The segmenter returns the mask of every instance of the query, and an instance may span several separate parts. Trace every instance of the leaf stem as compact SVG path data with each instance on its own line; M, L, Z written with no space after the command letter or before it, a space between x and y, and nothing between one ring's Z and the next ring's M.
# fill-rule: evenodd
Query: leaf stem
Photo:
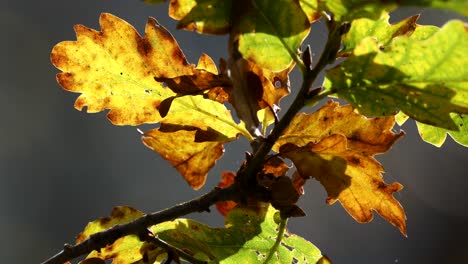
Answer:
M275 243L270 250L270 251L265 261L264 262L265 264L268 263L273 256L276 251L277 251L284 236L288 219L289 218L284 218L286 219L281 219L281 221L278 228L278 234Z

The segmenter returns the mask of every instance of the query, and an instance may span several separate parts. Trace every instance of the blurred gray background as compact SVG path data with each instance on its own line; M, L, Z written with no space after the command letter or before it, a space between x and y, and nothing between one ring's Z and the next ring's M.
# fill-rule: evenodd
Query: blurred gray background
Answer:
M99 30L98 20L100 12L110 12L128 21L142 33L148 16L154 16L173 33L191 63L195 63L202 52L206 52L216 60L227 56L226 37L202 36L189 32L175 30L175 22L167 17L167 5L148 6L139 1L95 1L91 0L75 1L18 1L2 0L0 4L0 204L0 263L39 263L59 251L64 243L72 243L76 234L90 221L109 214L114 205L129 205L147 212L157 211L202 194L212 188L218 182L221 171L237 169L241 163L246 145L244 140L228 145L225 156L212 171L206 185L201 191L195 192L182 179L172 167L140 142L140 136L134 127L115 127L107 121L104 114L87 114L76 111L72 106L77 95L62 90L55 81L56 69L50 64L49 55L53 45L63 40L75 40L73 24L82 24ZM468 183L466 168L468 157L467 149L455 144L450 138L441 150L421 141L412 122L408 122L403 128L409 135L395 145L390 152L378 158L386 168L385 181L400 181L406 188L395 195L405 208L408 218L408 238L403 237L396 229L378 216L369 224L357 224L337 203L331 207L325 204L326 192L314 180L308 184L301 204L308 216L290 220L290 230L312 241L336 263L468 263L468 198L466 194ZM441 25L451 17L460 17L452 13L425 9L404 9L393 19L403 18L415 13L423 13L419 23ZM314 29L306 42L312 45L315 54L319 54L325 33L321 21ZM189 216L215 226L222 226L222 218L215 210L211 213L196 214ZM293 89L299 85L298 73L293 73Z

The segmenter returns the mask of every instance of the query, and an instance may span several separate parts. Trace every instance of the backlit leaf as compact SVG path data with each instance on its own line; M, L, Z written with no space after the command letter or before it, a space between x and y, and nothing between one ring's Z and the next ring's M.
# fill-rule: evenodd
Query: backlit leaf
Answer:
M327 72L325 87L336 90L339 97L347 100L363 114L375 116L396 114L400 110L417 121L452 130L459 129L450 116L450 113L468 114L468 59L465 48L468 44L468 36L463 21L451 21L435 33L433 27L418 26L411 37L403 36L396 38L387 46L381 48L375 38L366 38L357 45L352 54L346 61Z
M381 16L382 12L391 10L397 7L396 5L391 3L397 1L383 1L361 0L333 0L331 1L319 1L319 9L331 13L336 21L352 21L358 18L367 18L371 19L376 20Z
M377 20L366 18L361 18L353 20L349 32L344 35L342 39L344 48L341 53L351 52L359 43L363 39L370 36L377 40L378 45L385 45L391 41L395 37L402 35L411 35L417 26L416 22L419 17L418 14L393 24L388 23L390 17L387 12L383 12L380 18Z
M318 142L327 137L334 134L339 134L347 137L347 147L354 150L371 155L386 152L392 145L395 141L404 135L404 133L395 134L392 130L394 123L394 117L388 117L368 118L353 111L351 105L341 106L336 102L330 101L315 112L310 114L299 114L295 116L283 134L277 141L273 148L276 152L282 144L291 143L301 147L306 145L311 142Z
M278 0L273 4L267 0L254 0L252 1L244 1L250 3L243 7L241 16L238 22L238 24L234 25L239 33L239 51L245 59L252 61L260 67L275 71L280 71L285 69L290 66L293 60L291 56L297 56L299 47L304 39L308 35L310 28L310 23L297 0Z
M64 89L74 92L82 93L75 102L75 106L79 111L86 107L88 112L92 113L110 109L108 116L113 123L119 125L136 125L144 123L152 123L160 121L160 115L156 109L162 100L175 94L169 89L165 89L161 83L155 81L153 77L173 77L192 74L195 66L189 64L172 35L154 19L150 18L146 26L146 38L141 38L133 27L126 22L110 14L105 13L100 16L101 32L96 31L80 25L75 26L78 41L67 41L57 44L52 51L51 58L54 65L64 72L57 75L57 80Z
M251 135L245 128L243 124L237 124L234 120L229 110L222 104L213 100L207 99L200 95L195 96L186 96L175 98L167 115L162 122L164 123L177 124L196 127L205 130L211 129L228 138L234 138L238 135L243 135L250 139L251 139Z
M418 122L417 123L418 130L420 135L423 140L432 144L438 147L442 146L446 139L448 133L457 143L466 147L468 146L468 115L462 115L451 113L450 116L455 124L459 127L459 131L453 131L433 126Z
M229 32L230 26L230 20L232 0L225 0L221 1L217 0L171 0L169 7L169 16L179 21L176 28L181 28L187 30L193 30L205 34L225 34Z
M393 193L402 189L402 185L396 182L389 185L385 183L382 179L381 173L384 171L382 167L373 157L373 155L367 155L355 149L352 149L347 146L347 138L339 134L333 134L316 143L309 143L305 146L299 147L289 143L281 146L280 153L293 161L296 167L303 178L312 177L318 180L325 188L328 195L327 204L333 204L338 200L349 214L357 221L363 223L370 222L373 218L372 210L376 211L384 218L399 229L403 235L406 235L406 230L405 223L406 217L403 209L397 200L393 197Z
M321 17L320 14L318 6L318 0L299 0L299 3L302 9L308 18L310 23L312 23Z
M181 130L164 132L159 129L154 129L145 133L142 140L147 146L160 154L163 158L167 160L179 171L190 186L197 190L203 186L206 180L208 172L215 164L215 163L222 155L224 151L223 144L227 139L199 142L195 142L197 130Z
M414 6L429 7L443 9L448 9L462 14L466 16L468 15L468 5L466 4L466 0L452 0L448 1L444 0L409 0L401 1L397 0L393 1L385 0L376 1L368 0L329 0L327 1L318 1L318 6L320 11L323 10L333 14L335 19L338 21L351 21L358 18L367 18L377 20L382 12L388 11L388 12L393 10L399 6Z
M382 166L374 159L374 155L388 151L395 141L403 136L404 132L396 133L392 131L395 122L393 117L386 117L368 118L355 112L350 105L340 106L337 102L329 101L317 111L311 114L300 114L294 117L290 124L276 143L273 148L283 156L293 161L299 173L294 176L292 182L298 193L302 193L302 186L307 178L314 177L326 188L328 195L327 203L331 204L338 200L354 219L360 222L369 222L373 218L372 210L375 210L399 229L405 235L405 217L404 212L398 202L393 198L392 193L401 189L401 185L397 183L388 185L383 182L381 174L383 170Z
M162 249L150 244L140 241L138 237L134 235L129 235L118 239L113 243L98 251L93 251L87 256L86 261L80 262L84 264L99 263L97 259L108 260L112 259L114 264L138 263L145 257L154 261L159 257L161 258L165 256L166 252ZM87 239L92 235L106 230L118 224L125 224L141 217L145 214L133 208L124 206L120 206L113 209L111 216L99 219L88 224L83 232L78 235L76 242L77 244Z
M249 209L236 207L230 212L226 218L226 224L224 228L212 228L194 221L185 219L179 219L154 226L150 229L161 239L179 248L183 248L186 252L190 252L195 258L213 263L262 263L265 259L275 242L278 224L274 220L274 215L276 211L271 207L262 209L267 212L260 212ZM270 263L293 263L293 258L299 261L296 263L317 263L322 256L319 250L309 242L302 238L287 232L284 237L278 250Z

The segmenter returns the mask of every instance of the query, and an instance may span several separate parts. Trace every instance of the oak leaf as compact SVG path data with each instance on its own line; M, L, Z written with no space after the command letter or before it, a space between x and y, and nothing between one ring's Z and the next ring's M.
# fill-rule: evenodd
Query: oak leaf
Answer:
M376 211L384 218L399 229L402 234L406 236L406 230L405 223L406 217L403 209L397 200L393 197L393 193L402 189L402 185L396 182L389 185L383 182L381 174L383 172L383 168L373 157L347 147L347 140L344 135L334 134L323 139L317 143L309 143L302 148L290 143L281 146L280 153L293 161L297 169L303 178L309 177L313 177L319 181L325 188L328 195L327 204L333 204L338 200L349 214L357 221L363 223L370 222L373 218L372 210Z
M369 37L364 39L357 45L352 54L343 63L328 71L324 87L337 91L338 96L345 99L358 109L360 113L376 116L387 115L394 115L400 110L417 121L450 130L459 131L459 128L451 118L450 113L468 114L468 81L467 62L465 48L468 44L468 35L466 31L466 25L461 21L450 21L441 28L434 31L434 27L418 26L410 36L402 36L395 38L387 45L381 47L375 38Z
M80 263L85 264L104 263L98 260L108 260L112 259L114 263L137 263L145 258L154 261L157 259L163 259L167 254L163 249L142 241L135 235L130 235L119 238L111 244L97 251L93 251ZM142 217L144 213L131 207L123 206L118 206L113 209L111 215L108 217L101 218L89 223L81 233L77 236L76 243L77 245L87 239L92 235L106 230L118 224L125 224Z
M238 39L238 50L242 55L243 58L253 62L262 68L277 72L288 68L294 60L293 58L298 55L298 49L310 30L310 23L308 18L298 1L292 0L279 0L272 4L267 0L255 0L251 1L245 1L239 4L237 12L238 17L231 18L237 23L231 26L235 27L232 32L239 34L234 38Z
M177 25L178 29L193 30L205 34L225 34L229 32L230 26L230 20L232 0L225 0L221 1L215 0L171 0L169 7L169 16L179 21Z
M412 16L408 18L392 24L389 23L390 16L387 12L383 12L380 18L375 20L367 18L361 18L353 20L350 30L342 37L343 45L344 46L340 53L345 54L353 51L356 46L358 45L361 40L367 37L371 37L375 38L380 46L387 45L393 38L404 35L411 35L418 25L416 23L419 17L419 15Z
M216 162L222 155L224 151L223 143L229 139L222 139L219 141L213 141L195 142L197 130L191 130L161 131L161 129L154 129L145 133L142 139L145 145L157 152L165 159L171 163L181 174L190 186L197 190L203 186L206 180L209 170L214 166Z
M270 206L267 208L257 208L237 207L230 211L225 220L225 227L219 228L213 228L189 219L178 219L159 224L150 228L153 233L157 234L159 238L179 248L185 249L197 259L211 263L264 263L267 256L275 241L277 235L278 225L275 221L276 210ZM319 249L309 242L302 238L286 231L281 243L272 259L269 263L293 263L295 259L301 261L298 263L318 263L322 256Z
M273 149L277 152L281 145L288 143L292 143L298 146L304 146L311 142L318 142L329 135L338 134L344 135L347 139L347 147L366 154L376 154L386 152L392 145L395 141L404 136L403 132L396 134L391 131L395 121L393 117L384 117L368 118L353 111L353 107L349 105L339 106L339 102L329 101L316 112L309 114L299 114L295 116L286 129L283 134L274 145Z
M230 212L225 219L225 227L213 228L189 219L177 219L165 222L149 227L149 231L163 241L175 247L183 250L196 259L213 263L252 263L264 261L275 241L278 225L275 221L276 211L271 206L258 208L237 207ZM104 263L98 260L111 260L115 263L161 263L168 258L167 251L148 242L143 242L135 235L130 235L120 238L113 243L98 251L92 251L82 263L96 264ZM307 263L321 263L322 254L318 248L303 238L286 231L283 239L274 257L275 263L290 263L295 259L302 260ZM143 213L130 207L120 206L113 210L111 216L99 219L89 223L79 237L78 243L88 238L92 235L105 230L119 224L124 224L141 217Z
M404 133L394 133L392 129L395 123L394 117L386 117L368 118L355 112L351 106L339 106L338 102L330 101L312 114L300 114L296 116L272 148L283 156L292 160L299 173L293 175L292 182L298 193L302 194L302 185L311 177L317 179L326 188L328 195L327 203L331 204L338 200L353 218L360 222L368 222L373 218L372 210L375 210L391 223L399 228L402 233L406 235L405 224L405 214L399 203L393 198L392 193L401 189L401 185L397 183L388 185L383 182L381 174L383 167L374 159L374 155L388 151L395 141L402 137Z
M454 113L451 113L450 116L455 124L459 127L459 131L453 131L438 127L425 124L416 121L419 134L423 140L437 147L441 147L445 141L448 134L457 143L463 146L468 147L468 115L462 115Z
M101 32L79 25L75 26L78 41L65 41L58 44L53 48L51 55L52 63L64 73L57 74L57 80L65 90L81 93L75 103L75 108L81 110L86 106L89 113L94 113L109 109L108 117L115 125L138 125L144 123L156 123L160 121L161 117L157 109L163 100L175 96L177 92L167 88L164 82L180 76L198 80L196 84L203 83L209 84L219 79L227 80L221 76L217 76L206 69L198 69L193 65L189 64L173 36L153 18L149 18L145 31L145 38L141 37L133 27L122 19L107 13L103 13L100 18Z

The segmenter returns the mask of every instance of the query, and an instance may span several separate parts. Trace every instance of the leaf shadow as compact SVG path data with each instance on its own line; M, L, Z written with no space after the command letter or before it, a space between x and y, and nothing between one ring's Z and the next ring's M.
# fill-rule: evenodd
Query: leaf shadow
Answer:
M412 76L408 75L394 67L373 62L378 53L373 52L365 55L349 57L343 64L337 66L329 71L330 76L343 85L339 87L334 87L331 89L336 89L339 96L341 96L349 102L363 114L373 116L384 116L396 114L400 110L414 119L420 122L431 125L457 131L459 129L450 116L450 112L468 114L468 108L457 105L451 102L457 93L454 89L449 87L442 81L437 82L425 76ZM409 61L408 63L418 63Z

